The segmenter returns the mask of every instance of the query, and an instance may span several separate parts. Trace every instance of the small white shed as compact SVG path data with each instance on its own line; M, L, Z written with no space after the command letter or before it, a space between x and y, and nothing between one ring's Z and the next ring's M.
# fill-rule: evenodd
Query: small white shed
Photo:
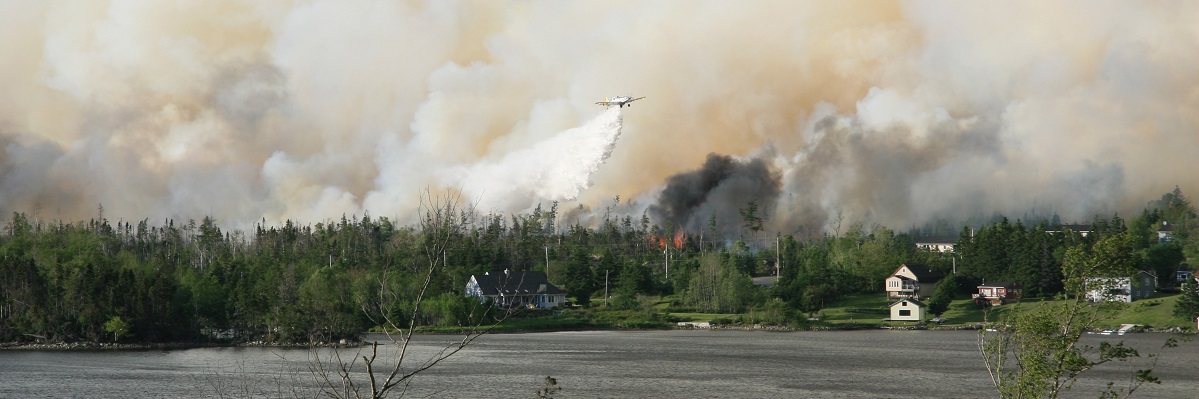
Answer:
M919 301L914 299L902 299L890 305L890 321L915 321L919 322L925 320L927 306Z

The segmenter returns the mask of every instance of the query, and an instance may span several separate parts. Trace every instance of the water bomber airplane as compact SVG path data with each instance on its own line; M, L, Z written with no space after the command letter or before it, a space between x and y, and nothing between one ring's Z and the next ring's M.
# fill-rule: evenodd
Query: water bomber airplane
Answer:
M626 106L631 107L631 102L642 99L647 97L640 97L634 98L631 96L620 96L609 100L605 97L604 101L596 102L597 105L602 105L606 108L614 105L620 107Z

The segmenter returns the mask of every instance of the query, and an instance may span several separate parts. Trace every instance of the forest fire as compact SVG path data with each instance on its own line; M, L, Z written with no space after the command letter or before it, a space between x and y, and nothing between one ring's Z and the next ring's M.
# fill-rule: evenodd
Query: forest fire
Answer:
M665 235L653 235L648 238L648 241L652 244L656 243L661 250L667 249L671 242L675 249L681 250L687 241L687 237L685 231L680 229L676 231L672 238L669 238Z

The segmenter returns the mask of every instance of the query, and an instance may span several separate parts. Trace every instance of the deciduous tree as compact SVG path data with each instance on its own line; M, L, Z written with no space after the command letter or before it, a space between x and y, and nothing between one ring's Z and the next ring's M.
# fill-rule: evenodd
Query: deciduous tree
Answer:
M1012 306L999 320L980 332L978 346L992 382L1002 398L1056 398L1064 391L1069 389L1081 374L1099 365L1113 361L1128 362L1141 356L1137 350L1118 343L1102 342L1098 348L1079 343L1081 336L1104 319L1107 310L1120 307L1124 303L1105 301L1091 302L1086 299L1086 290L1094 289L1092 277L1131 276L1136 261L1133 252L1134 240L1128 234L1118 233L1102 236L1090 247L1080 246L1069 249L1063 266L1066 290L1073 296L1064 303L1027 308L1019 304ZM1144 383L1158 383L1151 366L1134 371L1127 386L1115 387L1114 381L1102 395L1106 397L1128 396ZM1167 340L1166 346L1173 346L1173 340Z
M337 350L324 357L314 350L310 352L310 369L314 378L321 384L321 395L333 398L383 398L391 395L402 396L411 379L456 354L488 331L481 322L466 331L462 338L443 347L428 358L414 361L408 358L409 346L418 328L415 324L404 328L401 322L395 320L384 306L389 300L379 300L380 309L367 309L367 314L384 327L387 340L395 353L391 356L380 357L380 342L374 342L368 348L368 352L360 352L348 360L341 358ZM460 212L458 198L451 195L435 202L431 195L421 199L423 217L420 224L424 237L422 251L426 262L407 320L416 320L422 313L434 275L446 267L444 254L454 237L460 236L470 221L461 216L472 212ZM386 285L386 279L381 279L378 293L383 296L392 291ZM352 371L358 367L365 367L365 378ZM507 314L491 315L497 325ZM477 319L477 315L468 315L467 320ZM488 312L492 308L481 308Z

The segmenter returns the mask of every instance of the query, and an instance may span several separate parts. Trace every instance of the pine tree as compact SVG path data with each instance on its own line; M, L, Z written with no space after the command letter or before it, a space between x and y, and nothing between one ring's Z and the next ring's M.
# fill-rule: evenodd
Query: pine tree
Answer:
M939 316L947 310L957 290L956 279L954 274L950 274L943 279L937 286L928 303L930 313Z
M1193 321L1199 316L1199 285L1194 278L1187 280L1183 285L1181 295L1176 302L1173 314L1186 320Z

